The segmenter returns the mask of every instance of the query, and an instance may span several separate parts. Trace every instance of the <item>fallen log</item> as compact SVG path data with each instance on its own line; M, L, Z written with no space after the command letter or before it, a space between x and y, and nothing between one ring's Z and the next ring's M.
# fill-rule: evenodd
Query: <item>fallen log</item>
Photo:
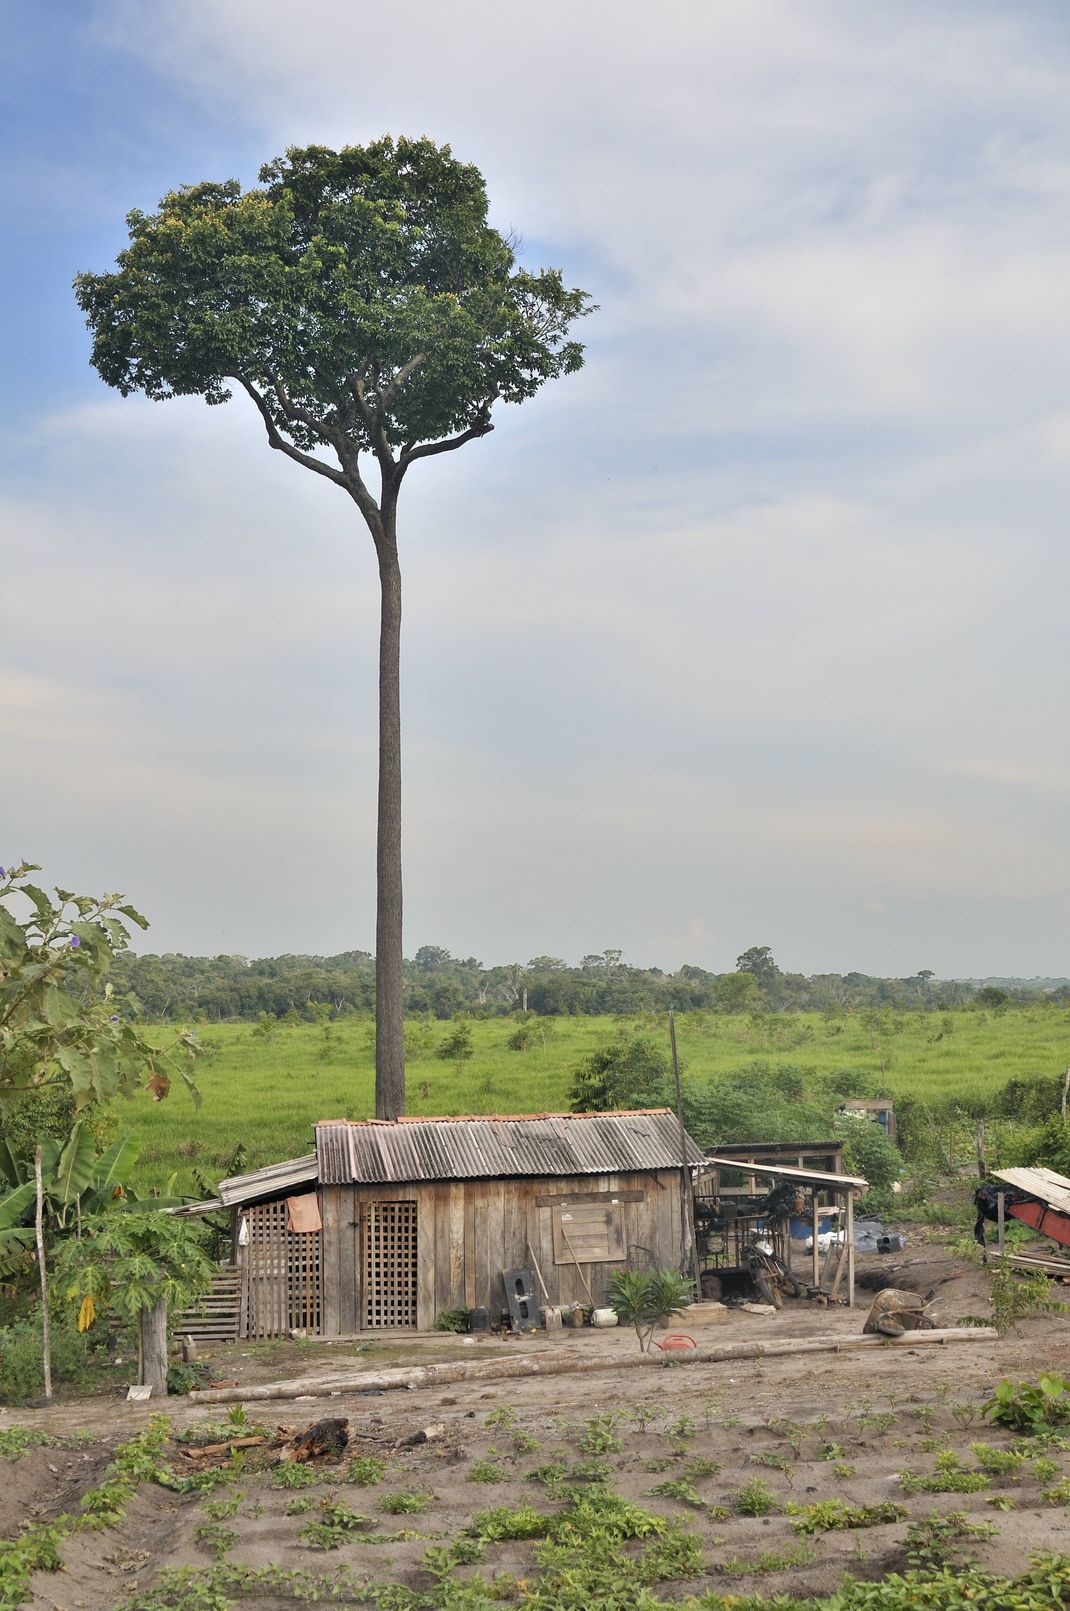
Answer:
M532 1377L580 1372L602 1372L630 1368L669 1368L670 1360L642 1354L584 1356L581 1350L573 1348L518 1357L461 1363L397 1368L286 1381L248 1388L193 1390L189 1399L206 1403L318 1397L395 1389L433 1388L445 1383ZM908 1333L899 1339L851 1334L816 1338L752 1340L672 1354L671 1368L762 1357L792 1356L812 1352L837 1352L876 1347L916 1347L960 1343L998 1341L998 1333L991 1327L958 1327Z
M197 1460L242 1449L267 1446L272 1440L258 1436L256 1437L241 1437L203 1445L181 1446L178 1452L187 1459Z

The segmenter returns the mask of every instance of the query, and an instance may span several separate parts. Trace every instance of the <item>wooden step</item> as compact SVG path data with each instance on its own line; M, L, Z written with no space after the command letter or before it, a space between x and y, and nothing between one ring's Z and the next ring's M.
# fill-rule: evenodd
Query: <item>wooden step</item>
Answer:
M241 1272L232 1266L219 1269L214 1275L211 1287L183 1312L175 1316L172 1329L177 1336L188 1335L201 1342L237 1340L239 1332L241 1301Z

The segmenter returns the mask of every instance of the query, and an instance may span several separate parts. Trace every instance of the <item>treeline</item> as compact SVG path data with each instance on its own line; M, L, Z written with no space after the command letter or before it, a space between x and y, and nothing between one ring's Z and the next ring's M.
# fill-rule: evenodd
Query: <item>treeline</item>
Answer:
M944 1010L973 1003L996 1011L1015 1005L1070 1002L1070 984L1064 981L986 983L938 980L929 969L903 979L878 978L860 973L806 975L781 971L766 945L743 951L733 972L716 973L688 964L671 973L628 965L616 949L588 955L574 966L557 957L540 956L521 963L485 967L477 958L455 958L444 948L427 945L405 964L406 1012L447 1019L460 1012L483 1018L527 1010L544 1016L622 1014L656 1011L776 1012L819 1011L835 1015L861 1009ZM329 957L290 955L252 960L239 956L119 955L112 976L117 999L127 1012L165 1020L257 1020L263 1013L312 1019L328 1011L333 1017L374 1011L374 960L368 952L350 951Z

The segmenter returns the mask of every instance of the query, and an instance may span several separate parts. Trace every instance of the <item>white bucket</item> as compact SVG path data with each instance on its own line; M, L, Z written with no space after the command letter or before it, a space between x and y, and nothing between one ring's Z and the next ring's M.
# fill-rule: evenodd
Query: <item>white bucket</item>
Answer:
M618 1314L613 1308L597 1308L592 1311L591 1324L596 1327L614 1327L618 1325Z

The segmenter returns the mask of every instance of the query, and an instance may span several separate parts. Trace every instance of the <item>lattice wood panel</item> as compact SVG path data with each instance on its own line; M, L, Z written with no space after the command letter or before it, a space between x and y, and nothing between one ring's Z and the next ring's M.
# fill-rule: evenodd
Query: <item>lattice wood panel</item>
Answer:
M417 1205L415 1201L368 1203L365 1212L363 1230L363 1266L364 1324L368 1327L417 1327Z
M303 1329L314 1335L321 1330L321 1232L296 1233L288 1231L285 1199L253 1206L245 1211L249 1242L242 1250L244 1256L246 1335L251 1338L281 1336L294 1329Z

